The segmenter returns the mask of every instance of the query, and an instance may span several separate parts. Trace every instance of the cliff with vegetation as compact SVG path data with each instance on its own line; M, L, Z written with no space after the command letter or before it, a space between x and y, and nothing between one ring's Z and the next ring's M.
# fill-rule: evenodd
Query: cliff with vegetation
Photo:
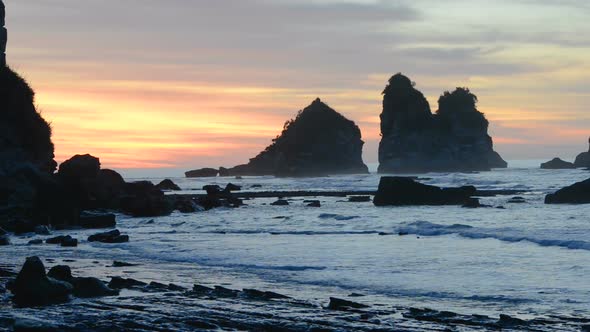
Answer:
M380 116L382 138L379 148L379 172L404 172L415 173L437 171L485 171L494 168L506 168L507 164L493 148L492 138L488 134L488 122L484 115L476 109L477 98L468 88L458 88L452 92L446 92L438 99L439 109L432 115L428 101L409 78L401 74L395 74L390 80L383 93L383 110Z

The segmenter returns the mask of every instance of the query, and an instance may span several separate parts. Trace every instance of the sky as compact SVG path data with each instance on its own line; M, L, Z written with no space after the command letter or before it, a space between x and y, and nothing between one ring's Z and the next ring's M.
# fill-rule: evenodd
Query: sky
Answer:
M496 150L506 159L541 159L559 156L569 161L589 147L590 119L590 2L583 0L415 0L411 1L361 0L59 0L4 0L7 8L8 50L8 64L26 78L36 91L36 103L42 114L52 125L58 163L78 153L90 153L99 157L104 168L187 168L230 166L246 162L266 147L281 130L284 123L317 97L359 125L365 142L364 162L376 163L383 87L390 76L400 71L412 79L429 100L433 112L440 93L461 86L469 87L479 98L478 108L489 119Z

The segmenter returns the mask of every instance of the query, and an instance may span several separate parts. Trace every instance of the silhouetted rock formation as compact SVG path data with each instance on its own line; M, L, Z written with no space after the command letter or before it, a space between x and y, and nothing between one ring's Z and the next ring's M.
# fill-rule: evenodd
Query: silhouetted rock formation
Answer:
M575 167L590 167L590 149L589 147L589 151L580 153L576 158L574 164ZM589 145L590 143L590 137L589 139Z
M470 199L476 192L476 188L472 186L466 186L455 188L443 188L422 184L417 182L411 178L403 177L382 177L379 184L378 190L373 202L377 206L383 206L392 205L396 206L413 205L469 205Z
M585 180L561 189L552 194L546 195L545 200L545 204L586 204L590 203L590 179Z
M361 139L361 134L360 130L353 121L347 119L324 103L318 98L310 105L299 112L296 118L285 123L282 133L274 139L271 145L245 165L240 165L233 168L220 170L220 174L227 176L246 175L304 176L316 176L338 174L368 173L368 169L362 160L362 148L364 143Z
M458 88L452 92L445 92L439 99L439 109L436 114L432 114L428 102L422 93L414 87L414 83L407 77L401 74L393 75L383 93L383 110L380 116L382 138L379 148L379 172L418 172L441 171L484 171L493 168L504 168L508 165L493 149L492 138L487 134L488 122L484 115L476 109L477 97L466 88Z
M38 257L28 257L16 279L11 287L11 291L14 295L13 300L17 306L23 307L40 306L57 303L68 302L69 296L73 291L73 286L69 283L57 280L47 276L44 265Z
M562 159L558 158L553 158L553 159L547 162L541 164L540 167L542 169L571 169L575 168L574 164L570 162L563 161Z
M156 185L157 188L161 190L168 191L178 191L182 189L171 180L169 179L165 179Z
M211 168L203 168L201 169L193 170L185 172L185 176L189 178L208 177L216 177L219 172L217 169Z

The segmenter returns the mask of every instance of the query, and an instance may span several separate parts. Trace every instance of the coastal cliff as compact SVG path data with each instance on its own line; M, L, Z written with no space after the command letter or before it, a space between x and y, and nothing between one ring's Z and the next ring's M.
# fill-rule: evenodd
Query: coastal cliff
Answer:
M281 134L274 139L273 143L246 164L237 166L229 169L221 168L219 174L223 176L260 175L291 176L320 176L338 174L368 173L368 169L362 160L362 148L364 143L361 139L361 133L359 128L353 121L349 120L324 103L318 98L305 108L299 112L295 118L286 122ZM206 172L191 171L186 173L187 176L201 174L212 175Z
M379 172L411 172L452 171L485 171L495 168L506 168L507 164L493 148L493 142L487 131L489 123L483 114L476 109L477 97L466 88L458 88L452 92L446 92L438 99L439 109L432 115L428 101L409 78L401 74L393 75L383 93L383 110L380 116L382 138L379 148Z

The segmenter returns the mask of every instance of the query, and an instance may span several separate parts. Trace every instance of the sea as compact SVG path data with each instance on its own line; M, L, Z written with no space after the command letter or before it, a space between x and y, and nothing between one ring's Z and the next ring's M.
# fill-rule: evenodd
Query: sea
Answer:
M276 292L293 298L289 304L256 302L242 299L203 299L153 292L123 291L119 297L95 299L77 299L71 303L43 309L15 309L5 300L0 307L0 316L3 320L30 319L49 324L98 328L117 326L123 330L271 330L279 325L288 330L312 330L316 327L331 330L455 331L496 330L503 314L505 330L580 331L590 320L590 205L545 205L544 196L560 188L590 177L588 170L541 170L537 161L512 161L509 168L477 173L431 173L419 175L421 183L446 187L471 185L484 190L519 190L524 202L512 203L513 194L481 198L481 203L491 207L473 209L451 206L376 207L370 202L350 202L344 197L292 197L287 207L270 205L276 198L247 199L244 206L153 218L133 218L118 214L116 227L131 238L129 243L117 244L90 243L84 240L97 230L55 231L53 235L69 234L81 240L77 248L26 244L38 235L13 237L13 245L0 250L0 264L18 269L27 256L40 256L48 267L59 264L69 264L76 275L98 277L104 280L117 276L190 288L195 284L211 287L219 285L229 289L253 289ZM380 178L373 168L372 174L305 178L245 177L190 178L170 177L187 194L203 193L202 185L232 183L242 186L242 191L376 191ZM369 305L365 312L334 312L326 309L331 296ZM308 207L304 200L319 199L322 207ZM111 266L114 260L135 264L124 268ZM165 177L131 178L127 181L146 180L158 182Z

